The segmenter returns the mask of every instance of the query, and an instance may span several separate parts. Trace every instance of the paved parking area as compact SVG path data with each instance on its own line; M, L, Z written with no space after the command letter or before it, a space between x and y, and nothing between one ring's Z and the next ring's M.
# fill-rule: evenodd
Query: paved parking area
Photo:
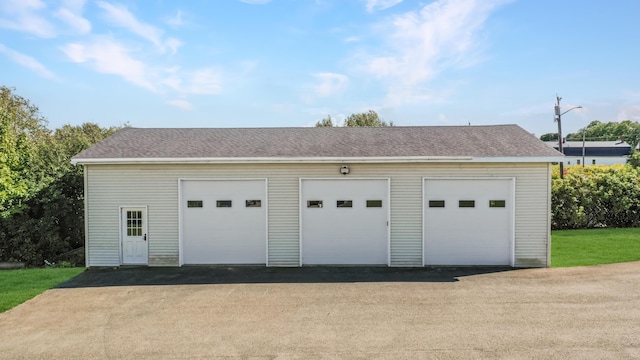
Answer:
M355 359L640 359L640 262L589 267L515 270L489 269L305 268L301 269L247 268L208 268L92 270L13 309L0 315L0 358L7 359L330 359L338 358Z

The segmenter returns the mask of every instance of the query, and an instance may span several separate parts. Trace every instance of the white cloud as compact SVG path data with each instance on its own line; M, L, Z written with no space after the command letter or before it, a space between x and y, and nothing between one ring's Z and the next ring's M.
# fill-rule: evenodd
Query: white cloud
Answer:
M366 3L366 8L367 12L372 12L387 9L396 5L402 2L404 0L367 0Z
M345 37L344 42L350 43L348 42L355 42L360 41L360 38L356 36L350 36L346 38Z
M182 42L181 41L174 38L168 38L165 43L168 48L170 49L172 54L175 54L180 46L182 46Z
M259 5L266 4L272 1L273 0L238 0L241 2L249 4L254 4Z
M290 112L294 109L294 105L289 103L276 103L272 105L271 106L271 110L275 112L281 113L285 113Z
M171 38L165 41L163 38L163 31L157 27L141 22L128 10L126 6L118 4L112 4L105 1L97 1L97 5L105 11L107 19L115 25L125 28L144 39L154 44L163 52L165 51L167 47L175 53L181 42L175 39Z
M7 47L0 43L0 53L3 54L13 61L17 63L22 66L32 70L42 76L46 78L54 79L57 77L42 64L32 57L21 53L11 49Z
M510 0L438 0L425 6L418 11L412 11L394 17L384 39L389 45L385 53L365 54L366 71L388 84L388 98L393 102L405 102L424 101L432 96L426 88L427 83L447 69L467 66L476 52L477 36L487 19L494 10Z
M511 110L505 111L499 114L500 116L512 118L517 117L522 117L541 116L548 115L549 119L553 117L553 104L550 102L545 102L532 105L528 105L517 108Z
M79 63L90 63L95 70L101 73L117 75L134 84L141 87L156 92L157 88L153 83L150 71L144 63L131 57L128 50L122 45L113 40L106 38L99 38L94 41L86 44L75 43L67 44L60 49L68 56L71 61Z
M46 4L39 0L4 0L0 2L0 11L5 14L6 18L0 18L0 28L4 28L13 30L26 32L42 38L51 38L56 36L55 28L39 13L46 8Z
M631 106L627 106L619 110L617 115L616 117L616 121L632 120L633 121L640 121L640 105L635 105Z
M219 72L210 68L195 70L187 76L187 81L183 91L190 94L212 95L221 93L221 76Z
M68 25L75 31L82 34L91 32L91 25L89 21L81 16L72 12L68 9L61 8L53 14L55 16L63 21Z
M326 72L324 73L316 73L312 75L318 80L318 84L315 87L315 92L317 96L324 97L332 95L339 92L343 91L348 81L348 77L342 74Z
M182 16L182 11L178 10L175 16L167 19L166 22L169 25L173 27L179 27L185 24Z
M169 100L168 99L167 104L189 111L193 109L192 104L187 101L188 100L182 99L175 99L173 100Z
M82 34L91 32L91 23L87 19L82 16L83 9L85 4L85 0L63 0L61 6L53 15L64 22L76 32Z
M116 75L135 85L156 93L171 91L183 95L212 95L219 94L222 90L221 72L211 67L188 71L176 66L162 68L158 66L149 65L138 59L123 45L109 37L96 37L91 41L83 43L70 43L60 48L72 62L89 64L92 69L100 73Z
M208 95L212 95L219 94L222 89L222 84L220 72L212 68L205 68L192 71L183 71L179 68L175 67L173 68L165 69L164 72L168 74L161 79L161 84L181 94Z

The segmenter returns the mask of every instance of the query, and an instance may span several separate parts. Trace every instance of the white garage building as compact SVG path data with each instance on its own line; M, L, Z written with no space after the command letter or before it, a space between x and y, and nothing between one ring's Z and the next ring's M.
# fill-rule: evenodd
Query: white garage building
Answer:
M448 265L503 265L520 267L549 266L550 228L550 163L559 160L560 154L517 125L484 126L349 128L124 129L74 157L72 162L84 166L85 184L86 259L90 267L130 265L169 266L223 264L261 264L269 266L349 265L427 266Z

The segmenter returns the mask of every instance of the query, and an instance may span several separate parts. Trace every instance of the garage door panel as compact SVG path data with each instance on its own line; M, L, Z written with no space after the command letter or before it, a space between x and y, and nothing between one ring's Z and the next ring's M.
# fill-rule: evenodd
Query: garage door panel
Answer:
M511 261L512 231L513 226L512 179L425 179L424 244L424 260L426 265L509 265ZM430 200L444 201L444 207L430 207ZM474 201L473 207L461 207L460 201Z
M388 264L388 180L364 180L360 179L346 180L325 180L303 179L302 183L301 196L301 206L302 260L303 264ZM367 200L375 200L381 202L381 207L367 207ZM308 207L307 201L322 201L322 207ZM351 201L351 207L338 207L338 201Z
M266 193L264 180L195 180L182 182L183 207L182 212L183 258L185 264L264 264L266 260ZM184 206L190 200L202 201L202 208L191 208ZM247 201L251 201L252 206L259 202L260 207L247 207Z

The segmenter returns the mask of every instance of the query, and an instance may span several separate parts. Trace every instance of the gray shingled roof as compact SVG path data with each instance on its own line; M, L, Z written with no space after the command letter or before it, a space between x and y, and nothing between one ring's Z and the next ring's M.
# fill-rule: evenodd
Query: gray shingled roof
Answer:
M72 160L80 163L92 159L151 159L260 158L349 158L372 157L471 157L475 158L512 157L559 157L559 153L517 125L496 125L492 126L470 126L360 127L251 128L125 128L101 142L75 156Z

